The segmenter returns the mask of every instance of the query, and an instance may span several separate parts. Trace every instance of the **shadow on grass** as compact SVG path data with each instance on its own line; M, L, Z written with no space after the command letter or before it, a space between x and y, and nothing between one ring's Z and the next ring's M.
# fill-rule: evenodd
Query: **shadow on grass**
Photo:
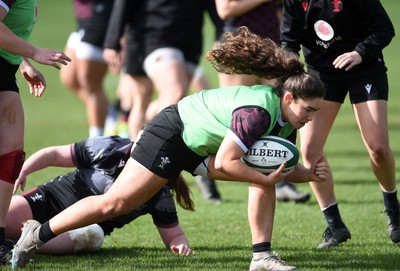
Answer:
M248 246L195 247L195 253L189 257L179 257L162 248L153 248L138 246L131 247L106 248L94 253L79 254L72 256L66 256L58 257L52 256L36 255L35 260L36 264L27 267L27 270L150 270L248 270L251 259L251 253ZM301 270L323 271L334 270L341 270L352 271L359 270L374 271L397 270L399 262L399 256L400 246L395 245L388 247L386 243L378 243L373 251L360 244L353 244L349 246L342 246L325 250L305 249L299 247L283 246L279 248L283 255L283 259L292 265L296 266Z
M167 250L162 248L153 248L137 246L127 247L105 248L93 253L81 253L69 256L55 256L35 255L35 264L27 268L29 270L36 265L35 270L41 269L62 270L69 270L65 267L71 267L71 270L247 270L251 260L251 253L248 247L241 246L221 247L194 247L195 253L188 257L184 257L173 254ZM243 253L244 250L249 253Z
M377 244L377 246L372 253L371 250L365 248L365 246L360 244L353 244L349 246L343 246L322 250L312 249L314 250L305 250L297 249L292 247L282 248L282 251L291 255L285 256L285 260L296 265L301 270L347 270L345 271L358 270L374 271L381 270L399 270L399 256L400 246L396 245L391 246L388 248L387 243Z

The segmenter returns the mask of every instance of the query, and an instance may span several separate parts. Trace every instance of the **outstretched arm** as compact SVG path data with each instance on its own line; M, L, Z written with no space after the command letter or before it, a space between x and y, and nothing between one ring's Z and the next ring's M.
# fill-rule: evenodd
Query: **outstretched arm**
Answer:
M165 228L157 227L157 228L162 239L164 243L173 253L178 254L183 256L187 256L191 254L193 252L190 247L187 238L180 225L179 224L175 226L170 228Z
M0 48L11 53L32 59L40 64L49 65L54 67L60 69L59 63L66 65L66 63L72 60L63 53L49 49L41 48L36 48L28 42L14 34L3 22L4 18L7 16L7 12L5 8L0 7Z
M14 194L17 190L19 185L21 185L21 190L25 190L26 178L27 176L32 173L50 166L65 167L75 167L70 150L70 145L65 145L63 146L54 146L45 148L38 151L31 155L25 162L20 172L20 174L14 185Z

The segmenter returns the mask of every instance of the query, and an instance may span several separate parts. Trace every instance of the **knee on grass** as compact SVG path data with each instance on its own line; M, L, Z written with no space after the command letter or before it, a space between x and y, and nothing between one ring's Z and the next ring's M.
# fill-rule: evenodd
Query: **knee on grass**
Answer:
M81 252L89 252L96 251L100 249L103 243L104 239L104 233L101 227L97 224L93 224L88 226L70 231L68 232L74 246L74 253Z

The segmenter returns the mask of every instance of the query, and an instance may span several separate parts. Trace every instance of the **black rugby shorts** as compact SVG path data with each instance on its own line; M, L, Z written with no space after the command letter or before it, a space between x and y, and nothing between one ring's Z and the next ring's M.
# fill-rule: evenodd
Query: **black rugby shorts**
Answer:
M19 92L19 89L17 84L15 75L19 67L19 65L13 65L11 64L1 57L0 58L0 91L12 91Z
M343 78L340 80L326 80L322 79L324 85L326 90L325 100L336 102L343 103L348 93L349 94L350 102L354 104L360 103L373 100L388 100L388 79L386 73L373 74L369 73L358 77L349 79L347 78Z
M175 180L183 169L191 174L205 158L198 155L188 148L182 138L182 133L183 125L178 112L176 105L172 105L161 111L146 127L131 155L131 157L155 174L163 178L170 180Z

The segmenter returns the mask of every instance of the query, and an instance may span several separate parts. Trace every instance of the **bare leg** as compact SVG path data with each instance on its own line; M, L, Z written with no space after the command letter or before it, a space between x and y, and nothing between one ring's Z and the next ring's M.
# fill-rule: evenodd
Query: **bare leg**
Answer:
M160 111L164 108L172 104L175 104L187 94L190 80L191 79L186 70L186 68L183 62L174 60L161 64L157 67L152 76L152 81L154 85L158 92L158 99L151 103L151 105L146 115L146 119L150 120ZM168 73L164 72L168 70Z
M334 121L340 108L341 104L328 101L325 101L321 110L316 113L312 121L308 123L302 128L300 130L300 136L301 150L304 166L310 167L314 161L323 155L323 149ZM310 185L318 202L321 209L326 208L337 201L334 192L333 176L329 175L326 181L320 183L314 182L310 182Z
M77 74L79 82L80 87L80 92L84 92L78 95L83 95L87 98L82 102L85 102L87 113L88 122L90 127L104 128L105 119L107 114L108 106L108 100L106 96L105 91L103 87L103 80L107 71L107 64L98 61L85 59L77 59Z
M353 106L354 111L364 143L368 151L370 157L372 170L376 177L382 190L387 191L393 191L396 189L395 170L395 162L393 154L389 144L387 113L387 101L379 100L377 101L370 101L363 103L357 104Z
M264 242L271 242L275 208L276 201L275 196L275 186L261 186L250 184L249 188L248 211L248 218L250 226L252 237L252 243L256 244ZM214 165L215 157L212 157L208 164L209 173L208 177L215 179L222 180L232 180L230 177L215 169Z
M275 207L276 202L275 195L275 187L273 186L268 187L264 186L264 187L259 186L250 184L249 188L248 209L248 218L251 231L252 235L252 243L256 244L264 242L271 242L274 219Z
M397 194L397 190L395 166L395 161L394 156L389 144L388 126L387 117L387 101L381 100L375 100L353 105L354 111L364 143L369 153L371 168L379 183L383 196L384 207L388 217L388 233L391 240L395 243L400 242L400 209Z
M21 232L23 222L33 218L32 212L29 204L24 197L17 195L12 197L8 213L10 214L7 218L6 229L6 237L9 239L16 240L20 238Z
M128 121L129 127L129 133L131 140L135 140L138 133L144 128L146 111L152 98L153 88L152 82L150 80L147 76L134 76L126 75L129 76L129 84L131 93L132 105Z
M20 96L17 92L8 91L0 92L0 108L1 112L0 117L0 156L17 150L23 150L24 146L23 140L24 136L24 114ZM0 180L0 227L4 233L6 226L7 215L12 195L13 188L13 184L5 181L6 180ZM6 240L0 240L0 247L4 242Z
M322 109L315 114L313 120L300 129L301 148L304 165L307 167L311 166L313 161L321 157L326 161L326 157L324 157L323 150L325 144L330 130L336 117L341 105L340 103L325 101ZM320 249L339 245L341 243L346 241L351 238L351 234L342 220L334 192L334 184L333 175L330 173L325 181L320 183L310 182L310 185L318 201L320 207L324 214L327 225L324 235L324 241L316 247Z
M127 213L144 203L166 184L167 180L160 178L136 163L133 159L129 159L124 169L112 186L105 194L96 196L87 197L79 201L51 219L49 223L52 231L57 235L67 231L109 219L116 216Z
M83 229L74 235L76 240L71 239L70 231L63 233L57 236L45 244L39 249L38 253L54 255L66 255L75 253L79 249L82 251L86 250L91 251L99 249L99 242L96 243L97 240L85 240L91 237L99 237L94 234L90 235L90 230L94 227L86 229ZM8 213L6 227L6 238L13 240L20 239L23 222L34 218L32 212L30 205L24 197L17 195L12 197ZM103 239L104 234L99 226L97 226L101 231ZM81 233L81 237L77 235ZM81 244L85 245L83 248Z
M79 96L79 95L83 93L79 91L81 87L78 80L77 71L77 64L76 53L74 49L67 47L66 47L64 51L66 55L67 55L71 58L71 62L66 66L62 66L60 72L60 79L61 83L78 96L81 101L85 102L86 100L85 95Z

